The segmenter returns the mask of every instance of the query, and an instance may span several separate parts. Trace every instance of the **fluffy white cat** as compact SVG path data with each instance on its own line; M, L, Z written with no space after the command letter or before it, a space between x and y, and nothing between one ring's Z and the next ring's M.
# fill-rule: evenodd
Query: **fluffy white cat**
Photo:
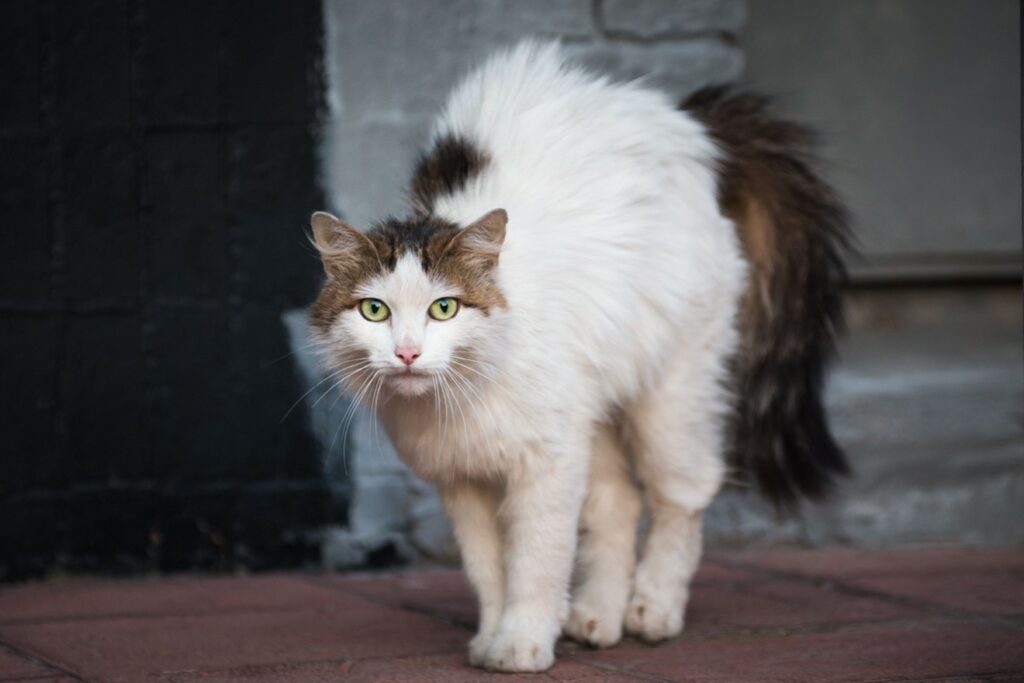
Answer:
M653 642L681 632L689 584L701 554L701 518L732 462L737 477L748 474L781 505L821 492L846 466L829 433L819 398L823 369L840 316L835 282L846 231L841 207L808 165L806 132L769 116L763 98L704 90L678 108L665 94L636 83L617 83L566 63L557 45L527 42L493 57L455 88L413 175L409 216L386 220L364 233L325 213L313 215L312 230L328 276L310 318L326 364L354 395L374 407L401 457L422 477L436 484L453 523L480 606L479 632L468 647L471 663L499 671L541 671L551 666L560 632L597 647L612 646L627 632ZM638 521L645 505L652 523L637 558Z

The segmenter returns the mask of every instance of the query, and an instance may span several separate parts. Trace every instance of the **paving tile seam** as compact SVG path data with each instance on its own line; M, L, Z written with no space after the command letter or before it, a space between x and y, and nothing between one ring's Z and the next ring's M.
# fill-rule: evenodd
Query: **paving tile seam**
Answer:
M51 671L48 676L50 678L55 678L60 676L69 677L73 680L83 683L93 683L92 681L69 669L58 662L27 648L12 644L11 642L0 637L0 646L17 656L39 665L45 667Z
M321 606L313 607L249 608L239 608L214 611L182 612L127 612L123 613L111 612L92 614L61 615L7 619L0 619L0 629L6 626L15 626L53 624L98 621L125 620L144 620L204 618L231 615L285 614L312 613L322 613L330 611Z
M664 645L684 645L688 643L725 643L773 638L784 638L811 635L845 635L869 630L874 627L885 625L900 628L925 624L932 625L951 625L979 623L973 620L955 619L933 619L922 620L881 620L853 623L834 623L829 628L811 627L802 629L793 628L736 630L711 636L698 636L689 638L684 634L663 644ZM643 666L644 652L661 648L662 644L651 644L631 639L625 639L624 644L635 648L637 655L636 659L616 670L623 673L647 675L634 669L635 666ZM589 659L591 652L599 652L604 650L580 650L562 655L588 663L597 663ZM896 681L902 679L879 679L879 683L883 681Z
M603 662L592 661L583 657L571 654L563 654L562 657L601 671L622 675L641 680L651 681L655 683L676 683L678 682L657 675L639 671L632 670Z
M842 577L785 570L768 567L763 567L764 572L779 572L796 574L805 578L820 580L824 582L841 581L847 582L865 580L892 579L920 579L941 578L961 576L963 571L951 570L919 571L890 571L866 572L842 576ZM766 573L752 576L747 579L704 579L704 585L756 585L779 580L779 576ZM1024 578L1024 568L1007 567L1003 568L970 569L970 574L985 578L1009 575L1015 578ZM729 568L734 569L746 568L738 565ZM745 564L744 560L737 560L740 562Z
M338 592L348 595L358 597L376 605L427 616L443 622L472 632L476 630L476 625L445 613L399 601L388 600L375 595L370 595L354 590L348 589L343 586L333 582L329 583L323 580L318 580L314 578L307 579L311 584L333 592Z
M755 639L765 637L777 637L822 634L834 634L855 632L879 626L896 626L903 627L919 625L935 625L965 623L978 623L974 620L957 617L939 616L933 616L926 618L916 618L900 619L896 618L863 620L855 622L841 621L824 622L808 626L727 628L711 633L687 637L686 632L678 638L684 641L695 642L729 641L739 638Z
M991 681L996 682L1000 681L1017 680L1017 676L1024 676L1024 668L992 672L951 675L941 675L933 677L891 678L873 679L864 683L954 683L958 681ZM1013 680L1007 677L1014 677Z
M959 576L965 571L969 571L973 575L987 576L1008 574L1017 578L1024 576L1024 567L1008 566L1004 567L989 567L951 568L940 567L927 570L922 569L902 571L898 570L876 570L860 571L842 576L842 580L885 579L902 578L914 579ZM806 573L801 573L805 576L812 576L827 579L833 578L825 575ZM769 571L786 571L767 567L763 568ZM742 559L737 562L744 562Z
M960 608L956 608L926 600L863 587L845 580L821 575L781 570L759 566L742 561L736 560L732 566L737 569L758 570L772 577L803 583L820 589L832 591L856 597L873 599L948 617L977 620L1010 627L1016 630L1024 630L1024 625L1015 616L1009 617Z
M348 657L297 661L287 662L271 662L260 664L250 664L239 666L212 668L196 668L147 672L147 677L162 678L184 676L198 676L202 677L214 675L261 675L265 673L290 672L326 665L339 665L350 664L359 660Z

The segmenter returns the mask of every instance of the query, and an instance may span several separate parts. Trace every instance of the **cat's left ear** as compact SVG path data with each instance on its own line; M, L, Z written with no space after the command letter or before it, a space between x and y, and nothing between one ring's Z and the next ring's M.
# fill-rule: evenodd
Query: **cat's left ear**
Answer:
M356 228L326 212L315 212L311 218L313 243L320 255L326 272L331 276L340 277L357 274L367 260L377 258L376 250L370 239Z
M459 232L449 247L461 256L476 262L480 265L489 268L496 267L505 236L508 219L506 211L502 209L496 209L489 212Z

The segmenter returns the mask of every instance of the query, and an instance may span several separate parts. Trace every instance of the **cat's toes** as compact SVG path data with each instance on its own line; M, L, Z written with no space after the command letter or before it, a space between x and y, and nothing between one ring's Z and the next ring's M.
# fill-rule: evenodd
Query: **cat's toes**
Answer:
M629 634L651 642L661 641L678 635L683 630L683 606L673 601L658 601L649 599L642 595L636 595L631 600L627 609L625 619L625 629Z
M499 633L491 643L482 660L482 666L489 670L503 672L541 672L551 667L554 662L554 644L553 639L544 640L524 633Z
M621 611L617 612L613 610L599 610L586 605L574 604L564 630L565 634L576 641L598 648L605 648L616 644L622 638L622 622Z
M484 667L486 655L490 648L492 641L492 634L480 632L470 642L468 648L468 658L471 665L478 667Z

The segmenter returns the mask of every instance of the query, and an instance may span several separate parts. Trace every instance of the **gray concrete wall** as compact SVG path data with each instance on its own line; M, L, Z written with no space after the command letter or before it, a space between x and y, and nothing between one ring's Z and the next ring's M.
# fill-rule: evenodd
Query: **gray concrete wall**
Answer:
M390 212L401 212L404 187L416 152L425 145L430 123L456 79L493 50L529 36L558 37L583 60L599 69L627 78L650 74L654 82L681 96L706 83L734 80L743 72L743 54L732 41L746 16L744 0L450 0L443 2L421 2L402 0L325 0L329 117L326 129L323 165L325 188L334 209L361 226Z
M751 0L741 43L747 54L746 80L759 89L780 94L782 109L824 131L825 155L838 186L851 205L865 259L853 268L858 277L971 276L1021 273L1021 94L1019 1L1008 0Z

